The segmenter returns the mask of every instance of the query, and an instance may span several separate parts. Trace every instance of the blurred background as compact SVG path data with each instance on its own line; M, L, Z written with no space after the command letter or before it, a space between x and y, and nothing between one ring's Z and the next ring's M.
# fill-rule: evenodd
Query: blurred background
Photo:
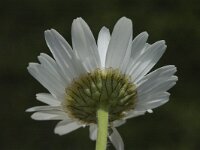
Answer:
M159 67L163 65L173 64L177 66L179 79L178 83L170 92L172 93L170 101L165 105L154 110L154 113L132 119L118 129L125 143L125 150L200 150L200 102L199 98L200 56L200 2L197 0L169 0L165 1L161 0L156 0L152 1L148 0L99 0L95 1L91 0L30 0L1 0L0 9L0 93L1 97L0 110L0 150L61 150L93 150L96 142L90 141L88 134L88 128L82 128L64 136L55 135L52 130L58 121L35 121L30 118L31 113L25 113L25 109L34 106L43 104L35 100L35 94L46 91L34 78L29 75L26 68L29 62L37 62L37 56L42 52L50 54L44 39L43 33L46 29L53 28L59 31L71 44L71 24L74 18L82 16L90 26L96 38L101 27L105 25L112 30L115 23L122 16L130 17L133 21L134 31L134 36L143 31L147 31L150 35L149 39L149 43L164 39L168 47L166 52L155 68ZM110 143L109 149L114 149Z

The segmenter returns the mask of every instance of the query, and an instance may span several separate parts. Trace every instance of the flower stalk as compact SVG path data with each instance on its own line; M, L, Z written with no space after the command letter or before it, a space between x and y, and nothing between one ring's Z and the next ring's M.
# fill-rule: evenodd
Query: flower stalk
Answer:
M98 128L98 130L96 144L96 150L106 150L107 145L108 129L108 107L105 105L101 105L99 109L97 111Z

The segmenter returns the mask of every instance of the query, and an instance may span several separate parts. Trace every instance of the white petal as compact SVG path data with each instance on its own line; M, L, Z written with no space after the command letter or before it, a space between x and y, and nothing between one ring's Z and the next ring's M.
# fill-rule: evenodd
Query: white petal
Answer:
M160 68L159 68L152 72L147 75L137 82L138 87L143 86L146 84L150 84L151 82L149 81L155 80L153 81L157 80L159 83L159 80L161 80L171 77L177 70L175 66L173 65L166 65L168 66L164 66ZM147 82L148 81L150 82Z
M147 100L140 100L136 103L135 110L142 111L146 110L153 109L162 105L169 101L169 98L170 94L166 92L160 94L157 96L158 95L154 95L154 97L150 98L145 99Z
M141 33L137 36L135 37L132 43L131 51L131 55L132 59L134 59L139 55L141 55L141 53L145 46L146 42L148 38L148 34L147 32L143 32Z
M113 126L116 127L118 127L124 124L125 122L126 124L126 120L122 119L124 120L116 120L113 122Z
M166 50L166 46L164 41L160 41L155 43L148 48L147 49L141 56L136 58L134 61L134 62L131 67L131 69L129 73L132 77L135 82L139 81L142 77L147 74L158 61L165 51Z
M36 112L32 114L31 118L35 120L61 120L66 119L66 114L63 113L65 112L57 111L46 111L44 112Z
M37 106L27 109L26 112L30 112L39 111L52 111L50 110L57 111L62 111L62 107L60 106L52 106L46 105L48 106Z
M90 64L92 65L93 69L101 67L100 66L100 60L98 52L98 49L95 40L91 31L89 27L85 21L81 18L78 18L74 20L72 24L72 42L73 48L77 53L80 59L83 61L87 58L91 59L90 60Z
M94 70L94 66L91 62L91 58L88 57L86 58L85 59L82 63L84 67L87 72L90 72Z
M169 100L169 98L164 98L166 99L160 99L151 103L145 104L143 105L139 104L141 105L138 104L135 109L138 111L145 111L143 110L153 109L158 107L168 102Z
M144 83L140 86L139 86L137 91L139 96L141 96L145 94L151 94L155 93L164 92L168 90L176 84L176 81L179 79L175 76L170 76L172 77L164 78L160 79L160 78L149 80Z
M128 48L130 39L132 36L132 24L131 20L125 17L122 17L116 24L113 31L110 42L108 48L106 59L106 66L107 68L111 67L115 68L119 68L123 61L126 54L126 52Z
M129 65L129 63L131 60L131 51L132 41L132 37L131 35L129 42L126 52L125 56L124 57L123 61L120 66L121 67L119 67L121 72L125 74L126 74L126 70Z
M138 99L136 103L136 110L146 110L155 108L166 103L169 99L170 94L167 92L165 92L171 88L171 87L175 85L177 80L178 80L176 76L172 75L176 72L176 67L172 65L168 66L165 66L158 69L147 75L139 81L137 86Z
M120 135L116 129L117 128L112 127L113 132L109 137L110 140L114 146L116 150L124 150L124 144L122 139Z
M63 74L58 65L53 58L52 59L49 55L42 53L41 53L39 57L38 55L38 59L43 67L48 70L53 74L54 74L55 77L59 80L63 82L64 86L66 86L66 88L69 83L66 79L65 75Z
M72 51L71 47L69 45L59 33L52 29L53 30L46 30L45 33L45 38L47 45L49 48L55 59L63 74L67 77L72 77L74 73L73 70L70 70L69 72L69 66L72 66L72 62L71 59L73 54ZM66 42L65 43L67 44L64 44L68 46L65 47L62 43ZM72 67L71 67L72 69L74 68ZM61 42L62 40L63 42ZM68 78L67 80L69 80Z
M99 33L98 38L98 42L97 40L98 46L98 50L101 62L101 67L104 68L105 66L106 56L108 47L110 40L110 34L109 29L105 28L107 27L102 27L102 28Z
M66 80L64 79L62 74L60 70L59 69L59 68L55 62L52 58L45 54L40 54L42 55L38 56L38 60L39 60L41 64L40 67L49 72L54 78L55 79L60 82L58 83L60 84L64 87L68 87L66 86L70 83L64 81Z
M156 99L161 99L167 97L171 96L170 95L170 93L166 92L154 92L156 93L151 93L145 94L138 96L139 100L138 99L137 103L147 103L151 101L158 100Z
M81 125L80 125L75 122L71 120L62 120L64 121L60 121L56 126L54 130L55 133L61 135L63 135L71 132L72 131L73 131L81 127Z
M139 111L135 110L132 110L126 113L128 114L123 118L126 119L127 119L135 117L142 115L144 115L146 111L147 110Z
M53 74L48 70L42 66L36 63L30 63L28 67L28 69L29 73L41 83L44 87L48 89L51 94L58 98L63 98L65 93L65 87L63 83L54 76L54 74Z
M95 124L90 124L89 128L90 138L92 140L96 140L97 136L97 125Z
M124 72L127 74L129 74L131 69L132 69L132 67L135 62L136 58L142 55L145 51L144 49L145 49L146 42L148 38L148 36L147 32L143 32L141 33L135 37L131 44L130 48L131 50L130 54L130 58L126 60L128 61L128 62Z
M63 100L59 100L54 97L50 94L46 93L38 93L40 94L36 94L36 99L42 102L52 106L60 106L61 104L61 102L59 102Z
M76 64L77 59L75 55L75 54L74 50L73 52L70 46L67 42L56 30L52 29L50 30L45 31L45 39L48 46L56 61L62 73L68 82L69 82L74 78L72 77L76 77L85 72L84 68L81 63L79 64L78 69Z

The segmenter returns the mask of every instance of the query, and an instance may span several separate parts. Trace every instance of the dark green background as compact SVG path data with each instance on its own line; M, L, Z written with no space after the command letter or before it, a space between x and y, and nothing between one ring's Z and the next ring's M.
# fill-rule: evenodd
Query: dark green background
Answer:
M156 67L169 64L175 64L178 69L178 74L179 79L178 83L170 92L172 93L171 100L165 105L154 110L154 113L129 120L126 124L118 128L125 143L125 150L200 150L200 102L199 98L200 52L200 4L198 0L141 0L98 0L100 1L80 0L63 1L55 0L1 0L0 5L0 102L0 150L90 150L94 149L95 143L89 140L88 133L88 128L82 128L64 136L55 135L53 131L56 121L35 121L30 119L31 114L23 112L29 107L42 104L35 100L35 93L47 91L32 77L28 73L26 68L29 62L36 62L39 53L44 52L50 54L44 40L43 33L46 29L53 28L57 30L71 43L70 34L72 20L79 16L83 17L90 26L96 38L99 30L104 25L112 29L117 20L122 16L127 16L133 20L134 30L134 36L145 30L150 34L149 41L151 43L162 39L166 40L168 47L166 52ZM113 149L110 143L109 149Z

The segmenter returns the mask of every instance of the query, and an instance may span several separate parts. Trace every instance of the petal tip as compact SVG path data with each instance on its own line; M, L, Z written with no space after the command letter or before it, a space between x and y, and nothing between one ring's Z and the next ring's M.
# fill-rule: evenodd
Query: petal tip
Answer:
M108 31L110 30L106 27L104 25L101 29L101 31Z
M24 111L26 112L32 112L32 108L29 108Z
M48 29L44 31L44 33L45 35L49 33L50 31L50 29Z
M147 36L149 35L147 31L143 31L143 34Z
M28 64L27 69L29 70L38 64L36 63L31 62L29 63Z
M34 114L31 115L31 118L34 120L42 120L40 119L39 119L38 115L34 113Z
M132 26L132 20L124 16L122 17L118 20L116 24L121 23L119 24L123 23L128 24Z
M60 136L62 136L64 134L62 133L56 128L54 129L54 133Z
M160 43L165 45L166 44L165 40L161 40Z

